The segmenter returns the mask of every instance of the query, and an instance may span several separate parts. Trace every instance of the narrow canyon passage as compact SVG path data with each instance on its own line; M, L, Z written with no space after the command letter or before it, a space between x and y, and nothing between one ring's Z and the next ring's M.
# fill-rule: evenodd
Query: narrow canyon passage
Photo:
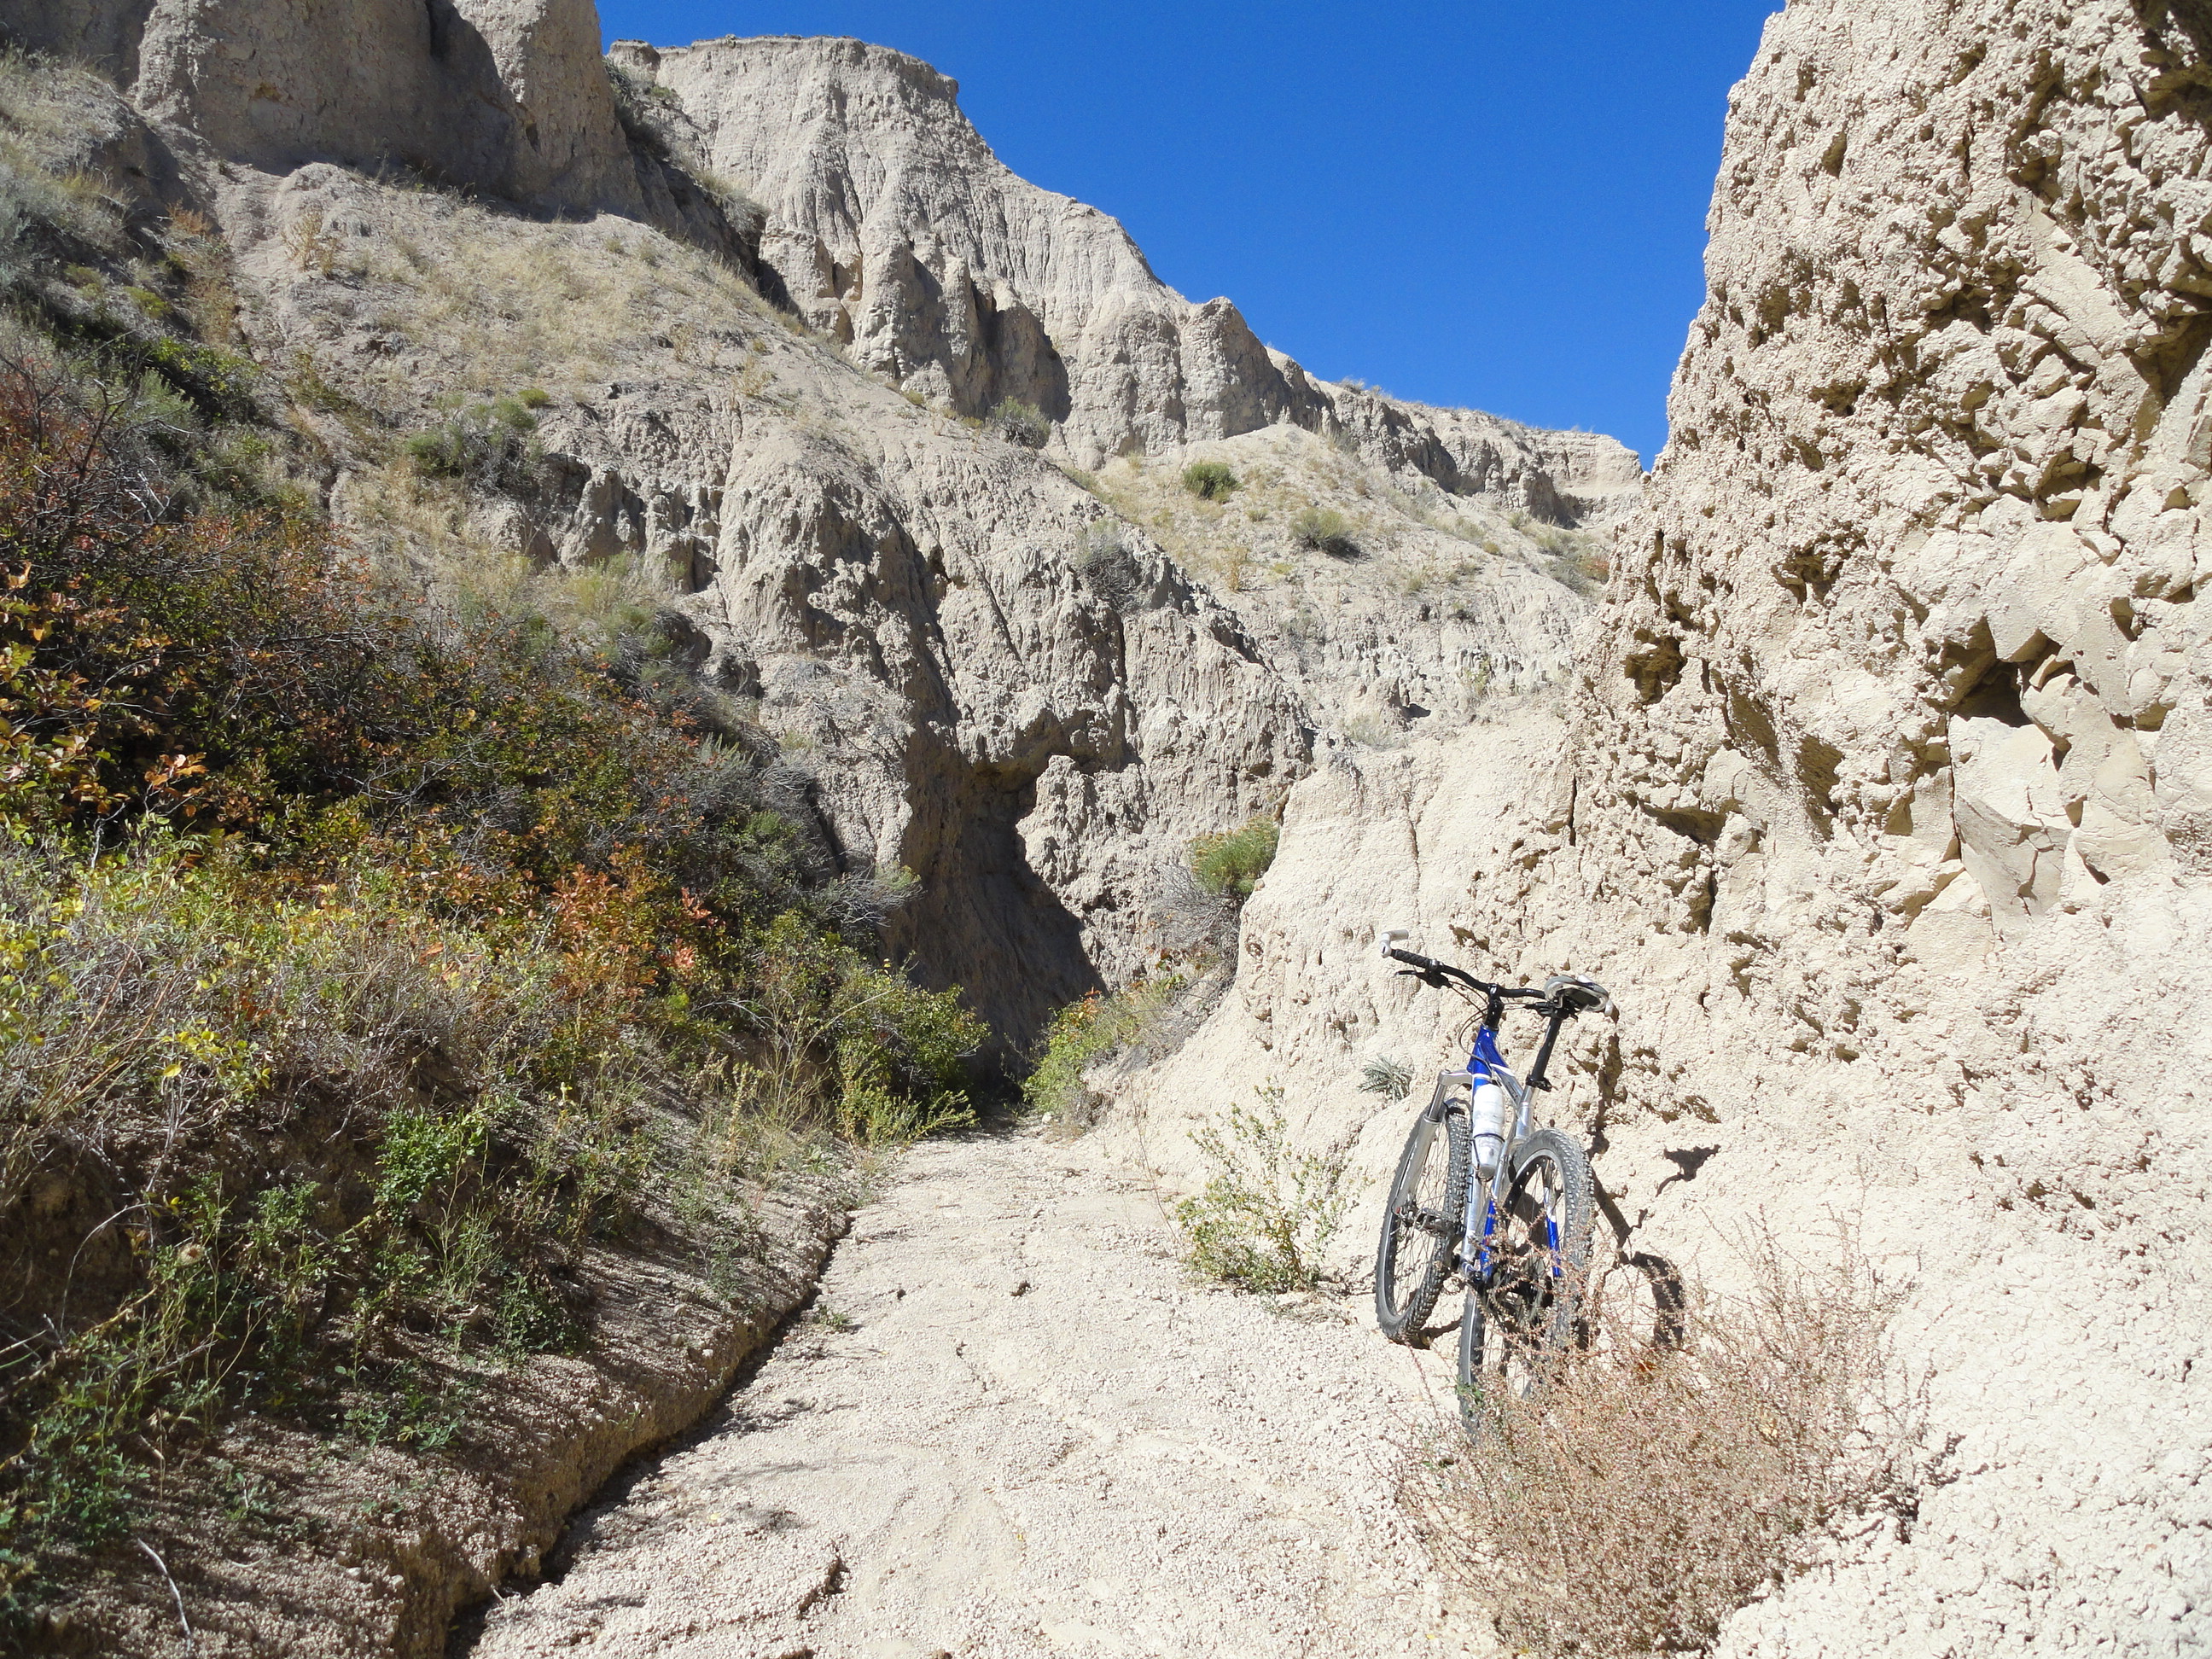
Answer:
M836 1253L815 1307L699 1434L582 1518L557 1560L565 1574L494 1609L473 1651L481 1659L588 1653L739 1659L922 1659L933 1655L1407 1656L1486 1650L1480 1622L1452 1616L1393 1499L1395 1444L1449 1398L1446 1358L1387 1345L1340 1297L1285 1303L1192 1285L1152 1189L1091 1152L1027 1133L924 1145L906 1159Z

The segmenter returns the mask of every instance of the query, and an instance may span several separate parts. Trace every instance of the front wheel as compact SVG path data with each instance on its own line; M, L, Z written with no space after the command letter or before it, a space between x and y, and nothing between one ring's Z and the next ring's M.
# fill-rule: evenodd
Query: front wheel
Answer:
M1455 1099L1446 1103L1440 1121L1425 1110L1411 1131L1389 1193L1377 1251L1375 1281L1377 1325L1383 1334L1395 1341L1420 1346L1423 1329L1449 1275L1463 1224L1469 1164L1469 1136L1465 1102Z
M1574 1336L1588 1278L1593 1219L1594 1182L1587 1156L1578 1145L1557 1129L1543 1128L1523 1138L1514 1149L1505 1200L1490 1241L1487 1284L1470 1285L1462 1321L1458 1380L1462 1420L1470 1437L1480 1440L1506 1401L1528 1397L1549 1378Z

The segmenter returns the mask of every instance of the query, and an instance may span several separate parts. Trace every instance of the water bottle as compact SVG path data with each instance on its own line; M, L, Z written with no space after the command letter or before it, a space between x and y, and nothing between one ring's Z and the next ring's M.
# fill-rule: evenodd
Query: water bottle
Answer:
M1474 1091L1470 1122L1474 1164L1482 1179L1487 1182L1495 1173L1504 1151L1504 1136L1509 1109L1509 1098L1504 1090L1494 1083L1486 1083Z

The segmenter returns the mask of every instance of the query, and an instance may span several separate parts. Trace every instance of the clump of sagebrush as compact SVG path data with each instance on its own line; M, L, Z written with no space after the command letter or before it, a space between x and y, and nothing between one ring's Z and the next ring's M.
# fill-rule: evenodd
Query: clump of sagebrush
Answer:
M1010 441L1031 449L1042 448L1050 440L1052 422L1036 405L1022 399L1009 398L1000 402L991 411L988 425Z
M1762 1589L1810 1565L1841 1520L1880 1512L1910 1513L1921 1474L1917 1403L1896 1379L1886 1330L1899 1296L1844 1239L1831 1263L1802 1267L1761 1239L1747 1252L1751 1287L1741 1296L1695 1298L1686 1328L1672 1310L1658 1321L1660 1340L1633 1321L1620 1296L1592 1299L1590 1345L1569 1354L1542 1392L1485 1401L1483 1437L1470 1446L1454 1427L1427 1437L1407 1460L1402 1490L1439 1565L1492 1602L1500 1634L1517 1650L1545 1655L1626 1656L1709 1649L1726 1617Z
M574 1273L586 1242L619 1240L644 1193L747 1173L722 1157L742 1121L882 1141L962 1116L963 1064L985 1034L953 992L928 993L864 952L867 916L897 894L843 892L762 736L526 610L446 609L353 560L326 523L297 512L213 510L166 482L129 394L27 349L0 357L0 1237L18 1293L0 1316L0 1624L29 1618L65 1575L105 1572L147 1492L187 1491L186 1474L240 1412L437 1455L472 1433L469 1389L436 1382L593 1343L590 1293ZM695 1115L697 1148L666 1125Z
M1317 1281L1322 1254L1340 1227L1352 1195L1343 1188L1348 1158L1341 1149L1302 1153L1292 1148L1279 1088L1262 1088L1258 1110L1234 1103L1224 1121L1206 1123L1194 1132L1192 1139L1212 1169L1200 1194L1177 1203L1176 1213L1193 1270L1251 1291L1279 1292L1310 1289Z
M409 435L402 447L418 468L432 476L468 482L484 488L525 491L534 484L544 465L543 450L534 436L538 422L533 411L550 401L544 391L531 387L520 393L458 409L444 421Z
M1182 484L1186 490L1203 499L1217 501L1224 499L1238 487L1239 482L1231 467L1219 461L1197 461L1187 467L1182 476Z
M1249 897L1272 864L1279 842L1279 827L1272 817L1261 814L1233 830L1199 838L1191 844L1190 868L1203 890L1239 903Z
M1350 560L1360 557L1363 550L1354 535L1352 524L1341 513L1331 508L1310 507L1301 512L1292 522L1292 537L1300 545L1341 560Z

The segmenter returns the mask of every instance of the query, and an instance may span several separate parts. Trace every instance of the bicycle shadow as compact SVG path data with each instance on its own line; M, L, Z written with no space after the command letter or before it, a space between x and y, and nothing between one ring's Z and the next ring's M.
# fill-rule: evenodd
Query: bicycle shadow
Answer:
M1607 1084L1618 1079L1617 1058L1608 1075L1601 1073L1589 1148L1593 1190L1596 1205L1615 1237L1616 1264L1642 1274L1649 1289L1653 1320L1650 1340L1653 1350L1677 1349L1685 1344L1687 1331L1686 1289L1680 1272L1669 1259L1653 1251L1630 1249L1634 1234L1644 1216L1632 1224L1596 1175L1595 1160L1608 1148L1605 1117L1614 1094ZM1719 1152L1718 1146L1700 1146L1664 1154L1678 1170L1662 1182L1659 1190L1678 1181L1694 1181L1704 1164ZM1587 1319L1578 1322L1577 1337L1582 1346L1588 1346L1592 1334Z
M1650 1342L1654 1350L1681 1347L1686 1337L1686 1291L1680 1272L1668 1258L1651 1251L1631 1251L1627 1248L1634 1231L1614 1200L1592 1176L1598 1208L1616 1236L1617 1264L1634 1270L1645 1277L1654 1313ZM1577 1334L1582 1345L1588 1346L1591 1334L1585 1320Z

